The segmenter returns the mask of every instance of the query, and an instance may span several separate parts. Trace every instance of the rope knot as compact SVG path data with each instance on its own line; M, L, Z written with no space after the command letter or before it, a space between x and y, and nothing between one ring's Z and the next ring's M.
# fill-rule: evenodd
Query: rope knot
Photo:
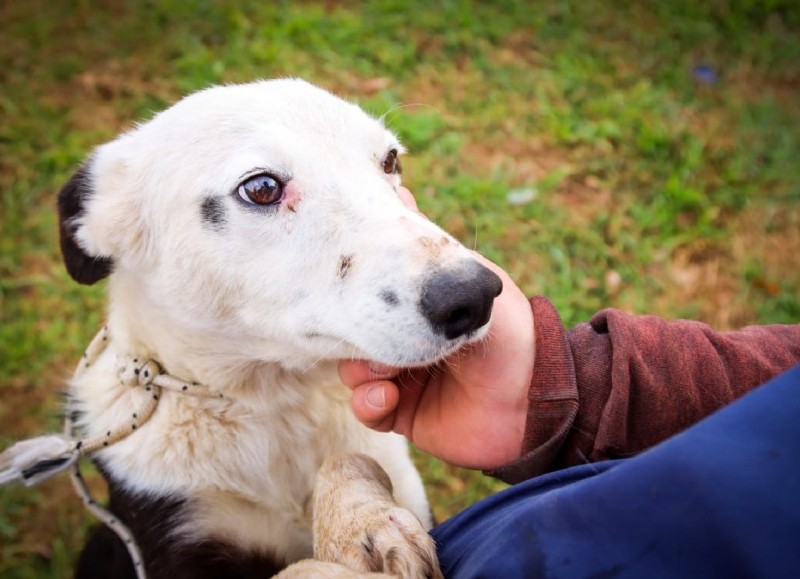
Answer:
M158 363L150 359L146 360L132 359L120 367L118 371L118 375L122 384L131 387L145 387L151 385L156 376L160 374L162 370Z

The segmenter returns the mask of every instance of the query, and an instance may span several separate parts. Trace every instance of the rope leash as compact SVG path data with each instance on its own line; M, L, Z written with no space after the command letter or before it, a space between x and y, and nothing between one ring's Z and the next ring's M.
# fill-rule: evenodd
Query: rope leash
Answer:
M146 579L142 555L129 528L117 517L94 500L80 472L79 460L126 438L145 425L155 412L164 390L205 398L225 399L224 394L214 394L205 387L194 382L186 382L165 373L158 363L150 359L129 358L119 366L118 375L121 384L128 387L143 388L148 394L131 415L130 422L107 431L102 435L89 438L75 437L75 425L78 412L68 404L62 436L56 435L43 436L18 442L0 454L0 485L19 481L28 486L33 486L64 470L69 470L73 488L91 513L115 532L125 546L132 560L138 579ZM73 382L77 381L97 360L110 342L109 330L105 325L91 341L73 375Z

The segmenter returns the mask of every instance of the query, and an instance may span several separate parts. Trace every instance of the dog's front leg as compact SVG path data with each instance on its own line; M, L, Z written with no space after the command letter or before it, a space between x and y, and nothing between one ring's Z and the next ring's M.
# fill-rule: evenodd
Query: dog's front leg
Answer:
M388 476L375 460L362 454L346 454L327 459L318 473L314 491L313 510L314 560L304 560L290 566L278 575L278 579L321 578L334 579L374 579L396 577L407 579L442 579L433 541L417 518L409 511L397 505L392 495L392 486Z
M388 476L375 460L362 454L347 454L326 459L318 474L315 487L313 508L314 556L316 560L337 563L361 572L379 572L410 579L434 579L442 577L437 560L434 542L418 519L409 511L397 505L392 494L392 486Z

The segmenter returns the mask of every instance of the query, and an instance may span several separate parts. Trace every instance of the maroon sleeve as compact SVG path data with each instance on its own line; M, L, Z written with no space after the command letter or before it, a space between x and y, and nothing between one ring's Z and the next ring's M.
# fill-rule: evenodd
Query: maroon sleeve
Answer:
M778 374L800 362L800 325L756 326L730 332L719 332L702 323L682 320L668 321L652 316L633 316L614 309L604 310L567 333L553 306L546 298L536 297L531 300L535 320L536 358L521 458L488 473L507 482L515 483L542 473L582 463L633 455L671 436Z

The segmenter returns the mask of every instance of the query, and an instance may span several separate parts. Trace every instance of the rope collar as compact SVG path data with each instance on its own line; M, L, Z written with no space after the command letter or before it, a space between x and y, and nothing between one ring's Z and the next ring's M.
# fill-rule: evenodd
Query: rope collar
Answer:
M74 450L82 456L96 452L128 437L145 424L154 414L162 395L162 389L196 397L225 399L224 394L214 394L205 387L195 382L187 382L167 374L155 360L134 358L122 359L117 372L120 384L132 388L139 388L149 393L132 414L129 424L122 424L102 435L87 439L77 439L74 435L74 411L68 411L65 423L65 435L76 441ZM74 380L79 379L97 359L104 350L109 341L109 332L105 325L90 343L74 375Z
M155 412L164 390L202 398L227 399L223 394L216 394L200 384L181 380L166 373L156 361L149 359L128 358L122 359L117 373L120 384L133 388L140 388L149 393L131 414L130 421L95 437L83 438L75 436L76 409L67 406L63 435L48 435L18 442L0 454L0 485L17 482L32 486L50 478L59 472L69 469L73 486L87 508L118 535L126 546L134 564L138 579L146 579L142 557L131 532L119 519L94 501L81 475L78 464L79 459L108 447L127 438L146 424ZM110 342L109 330L105 325L90 343L73 375L73 382L77 381L97 360Z

